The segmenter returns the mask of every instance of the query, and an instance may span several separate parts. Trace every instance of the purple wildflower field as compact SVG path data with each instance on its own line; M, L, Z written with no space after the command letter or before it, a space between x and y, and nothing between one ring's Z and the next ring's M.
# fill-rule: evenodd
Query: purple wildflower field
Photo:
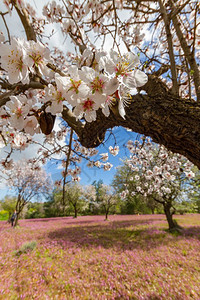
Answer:
M167 225L164 215L118 216L110 216L108 222L104 221L104 216L85 216L75 219L71 217L44 219L20 220L20 226L14 229L6 222L0 222L0 299L103 299L150 299L154 300L163 299L183 300L188 299L200 299L200 215L192 215L175 216L178 222L184 229L181 235L170 234L166 231ZM24 244L35 240L37 244L35 248L19 255L15 254Z

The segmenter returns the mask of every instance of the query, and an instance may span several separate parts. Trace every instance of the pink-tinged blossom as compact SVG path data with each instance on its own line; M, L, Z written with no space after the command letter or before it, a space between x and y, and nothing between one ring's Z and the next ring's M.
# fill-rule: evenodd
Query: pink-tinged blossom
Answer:
M31 71L35 73L35 67L42 75L47 76L51 73L50 69L45 65L50 62L51 62L50 50L40 42L39 42L30 41L26 43L26 56L24 60L25 62L29 67Z
M50 112L54 115L55 115L62 112L63 110L63 101L65 101L65 98L62 92L62 91L57 90L52 84L49 84L48 87L45 88L45 101L50 103L49 104L47 108L46 107L46 112Z
M19 39L13 38L11 41L11 45L4 44L0 44L0 53L1 59L0 57L1 66L4 70L8 72L8 80L10 84L16 83L21 81L24 85L25 84L29 83L29 71L27 63L25 63L25 60L27 56L25 45L24 41Z
M110 58L108 58L105 62L105 67L107 72L112 75L114 73L116 77L118 77L121 81L127 88L131 89L142 86L147 82L148 78L146 74L138 69L134 68L137 67L139 63L139 57L133 53L129 52L120 57L118 53L114 51L110 51Z
M9 111L11 116L10 115L9 121L11 126L16 129L21 130L24 128L24 118L28 113L30 108L28 104L26 102L26 97L22 95L23 96L11 96L10 98L11 100L7 102L6 107L7 105L8 111Z
M105 102L101 104L102 111L105 116L108 117L110 114L110 106L112 106L114 98L113 96L107 96Z
M72 32L76 31L76 26L74 21L70 19L65 20L62 24L62 30L66 35L69 31Z
M36 133L38 132L39 133L38 121L37 120L35 116L27 116L25 120L24 121L24 128L25 132L31 135L32 136Z
M117 88L118 90L118 85L119 85L117 81L113 82L114 79L110 79L110 78L100 73L89 67L85 66L86 67L82 67L81 71L79 73L81 79L85 82L86 82L90 89L93 95L96 97L97 101L104 102L105 102L106 98L105 99L106 95L111 95L116 92Z
M28 145L27 140L28 138L31 142L31 137L24 134L25 133L19 132L21 133L15 133L14 136L12 144L12 147L15 148L22 150L24 150Z
M102 163L99 161L95 161L94 164L94 166L99 167L101 167Z
M43 11L42 12L45 17L46 17L49 22L58 22L60 21L60 17L65 14L65 12L64 7L59 5L56 1L51 1L53 2L49 3L43 7Z
M135 175L135 180L138 181L139 181L140 177L137 175Z
M81 100L82 99L86 98L90 91L90 90L86 83L82 80L81 79L79 75L79 71L77 67L75 66L71 66L68 70L69 75L70 76L66 77L65 87L67 94L67 100L73 107L79 104Z
M191 171L189 172L185 172L186 177L190 179L190 178L194 178L195 177L195 173Z
M121 57L116 51L111 50L109 54L110 54L110 57L103 58L101 58L105 60L105 67L107 72L112 75L114 73L117 77L120 76L128 76L126 75L134 69L139 63L139 57L136 55L130 52L129 52Z
M79 182L81 178L78 176L74 176L73 178L72 176L72 181L75 182Z
M75 110L74 108L74 113L76 117L80 119L81 118L84 116L87 122L91 122L96 120L96 112L99 108L101 103L97 103L95 97L93 96L89 96L88 98L80 100L80 103L76 105Z
M93 148L94 149L90 149L89 156L93 156L97 155L99 151L98 150Z
M93 168L94 167L94 163L91 161L90 160L87 164L88 169L89 168Z
M132 89L139 87L140 87L144 86L147 82L148 81L148 77L145 73L138 69L137 69L129 73L123 78L123 82L126 87Z
M135 147L132 141L128 141L127 148L130 150L131 154L129 159L125 160L125 164L130 170L135 173L134 175L136 187L132 187L130 177L126 187L139 193L146 197L154 195L155 200L161 201L163 204L165 200L166 201L175 201L177 195L181 192L184 182L188 181L195 176L191 169L194 165L182 156L178 154L173 154L170 152L163 146L158 147L154 144L149 141L142 143L135 142Z

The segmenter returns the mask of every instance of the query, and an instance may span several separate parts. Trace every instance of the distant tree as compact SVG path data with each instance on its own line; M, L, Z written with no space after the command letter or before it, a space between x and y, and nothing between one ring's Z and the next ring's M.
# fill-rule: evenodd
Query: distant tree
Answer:
M112 187L104 184L102 180L100 180L97 182L95 181L90 187L89 185L87 190L88 196L88 198L90 202L90 206L91 204L100 214L104 213L105 215L105 220L107 220L108 216L111 211L116 205L119 200L119 198L115 193L114 195L114 191Z
M63 216L63 205L61 203L62 195L60 191L59 192L55 190L47 197L47 201L45 201L43 206L44 210L44 217L48 217L46 218L53 217L58 217Z
M186 213L195 213L199 212L197 210L197 206L195 202L191 201L191 199L186 199L188 200L184 200L180 202L176 203L175 208L176 206L176 213L178 213L182 215Z
M25 219L39 218L43 218L44 216L44 203L42 202L29 202L27 206L27 210L25 214Z
M99 191L99 198L97 202L97 206L98 204L102 209L104 212L105 216L105 220L109 219L108 218L108 216L111 210L117 203L117 201L119 198L116 193L115 195L114 192L111 186L105 185L106 184L101 184Z
M80 184L76 183L70 183L66 185L66 188L65 195L68 202L73 211L74 215L74 218L77 218L78 214L79 213L80 213L87 208L87 204L88 205L85 199L84 189L83 188Z
M189 191L188 193L189 197L189 198L192 202L194 206L194 211L200 213L200 174L196 174L198 175L192 180L189 189L188 187Z
M170 231L177 230L179 227L173 219L173 215L176 210L174 205L176 200L188 181L196 175L192 171L193 165L187 159L180 155L171 153L163 146L159 146L153 143L148 139L146 143L142 138L141 143L138 141L133 142L129 141L127 146L131 154L129 159L124 160L124 164L129 170L128 176L126 178L126 183L124 183L124 189L121 194L122 198L126 198L131 193L132 196L136 194L142 195L145 201L152 200L162 205L166 216Z
M101 180L100 178L97 182L95 179L95 182L94 180L92 184L95 188L97 201L99 199L100 195L100 190L102 186L103 182L102 178Z
M11 216L14 211L16 207L17 199L16 197L8 196L4 196L6 197L2 200L1 201L1 207L4 211L8 212L8 217L10 221Z
M15 221L15 226L17 223L20 215L22 211L26 204L30 202L31 200L48 193L51 189L51 182L45 171L37 164L32 161L28 161L22 160L24 161L20 161L10 164L9 168L3 170L3 175L4 179L6 179L8 184L12 190L16 193L17 199L15 209L17 212L17 217Z
M103 181L104 180L100 179L97 181L93 181L92 185L89 185L86 187L87 199L89 203L89 207L90 213L94 215L98 215L102 213L99 206L96 205L96 202L98 202L100 195L100 188L103 183Z

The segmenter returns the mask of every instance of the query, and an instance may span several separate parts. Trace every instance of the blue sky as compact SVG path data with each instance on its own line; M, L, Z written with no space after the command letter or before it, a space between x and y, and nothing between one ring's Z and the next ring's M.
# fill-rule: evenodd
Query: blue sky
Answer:
M125 128L117 127L113 131L114 136L112 136L107 140L109 133L107 133L105 139L106 143L98 147L99 153L102 153L108 152L109 154L109 158L108 160L113 166L110 171L105 171L96 167L90 168L87 167L87 161L83 160L80 165L82 171L80 175L81 179L80 183L84 185L90 185L94 180L99 181L97 180L102 179L105 184L110 184L116 171L116 167L121 164L121 160L127 156L128 152L124 145L125 145L129 139L135 140L137 134L126 130ZM53 181L61 179L61 170L57 168L56 162L49 162L46 166L46 171L51 173ZM109 151L109 146L115 146L115 140L120 148L119 152L117 156L112 156ZM99 158L99 154L96 156L91 158L95 159L94 160Z

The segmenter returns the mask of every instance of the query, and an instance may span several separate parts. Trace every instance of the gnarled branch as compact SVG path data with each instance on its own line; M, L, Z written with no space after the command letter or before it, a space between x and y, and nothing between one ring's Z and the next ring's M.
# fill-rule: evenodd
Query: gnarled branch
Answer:
M67 114L63 114L64 119L74 130L77 134L82 145L88 148L98 146L103 142L107 129L117 126L122 126L130 129L135 132L149 136L156 142L165 146L170 150L181 154L187 157L192 162L200 168L200 104L194 101L181 99L170 93L164 83L155 76L149 76L149 81L142 89L146 91L147 95L138 94L133 97L132 102L126 109L126 118L125 120L111 111L109 118L105 117L100 109L97 113L97 117L96 121L84 125L79 121L76 125L76 119L70 112L70 118ZM73 118L74 124L71 123Z

